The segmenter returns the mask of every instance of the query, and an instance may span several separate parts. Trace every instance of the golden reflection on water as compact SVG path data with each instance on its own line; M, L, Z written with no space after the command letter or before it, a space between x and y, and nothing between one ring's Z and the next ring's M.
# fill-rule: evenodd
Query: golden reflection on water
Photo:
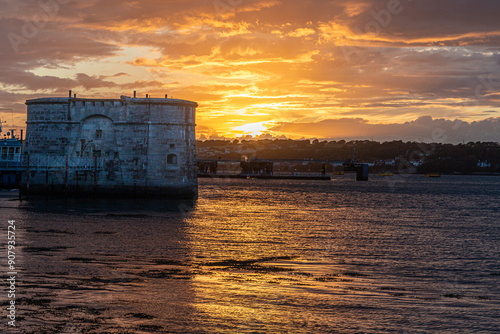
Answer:
M414 179L410 185L413 189L394 194L382 180L354 184L342 181L299 183L291 182L231 181L231 188L216 180L207 181L196 207L187 221L187 232L192 259L202 271L191 280L195 298L193 306L202 317L207 328L221 332L291 332L295 333L326 332L402 331L412 329L425 330L440 318L440 307L450 307L450 301L442 297L459 295L455 293L447 294L442 290L457 290L455 286L434 278L443 275L431 267L438 256L433 248L450 244L450 238L460 240L463 232L437 229L453 214L441 203L468 205L461 196L459 202L442 193L459 194L460 189L450 192L450 187L457 187L455 183L444 185L434 196L429 189L437 189L426 180ZM457 269L457 263L440 260L440 265L449 267L448 275ZM461 252L451 248L447 252Z
M489 179L474 178L475 184L463 188L462 183L446 180L414 179L400 194L390 191L382 181L352 184L352 180L325 182L292 182L248 180L205 180L200 182L200 198L187 213L167 210L163 204L139 203L125 207L108 202L75 202L59 201L16 204L7 200L1 203L4 213L18 219L24 253L19 256L23 263L23 304L24 329L34 332L43 325L57 332L68 319L75 319L87 333L135 333L284 333L440 331L452 333L454 328L474 328L470 324L480 319L479 329L491 330L498 300L497 273L490 268L499 262L495 252L499 233L495 218L499 209L485 204L500 196L500 187Z
M325 223L316 215L319 208L312 204L305 206L281 199L288 194L278 194L272 199L267 194L242 190L234 192L231 198L211 200L209 196L200 198L197 207L188 220L189 245L195 261L203 270L203 274L193 276L192 283L195 299L193 306L211 322L210 326L225 328L229 332L240 324L247 324L249 330L285 330L288 322L317 323L318 328L327 328L336 316L332 313L326 317L315 311L315 302L322 300L325 305L336 304L338 299L355 279L351 277L337 277L345 269L323 256L330 246L327 237L324 241L324 232L316 229L316 225ZM335 214L329 213L328 219L335 219Z

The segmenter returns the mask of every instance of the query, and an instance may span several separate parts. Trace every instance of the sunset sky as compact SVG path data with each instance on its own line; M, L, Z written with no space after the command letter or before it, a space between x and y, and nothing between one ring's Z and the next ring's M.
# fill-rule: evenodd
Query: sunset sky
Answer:
M500 141L500 1L496 0L221 0L153 0L131 1L101 0L0 0L0 110L0 117L10 125L24 126L27 99L49 96L67 96L69 88L80 97L119 98L136 90L140 96L162 97L166 95L198 102L197 117L197 135L237 137L244 135L285 135L290 138L330 138L391 140L395 139L458 142L476 140Z

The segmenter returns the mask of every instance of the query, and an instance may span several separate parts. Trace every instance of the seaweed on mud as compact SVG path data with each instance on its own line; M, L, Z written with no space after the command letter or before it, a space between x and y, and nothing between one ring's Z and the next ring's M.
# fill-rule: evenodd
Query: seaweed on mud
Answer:
M67 234L71 235L75 233L67 230L59 230L55 229L41 230L27 229L28 232L35 233L44 233L61 234Z
M60 311L67 311L74 310L87 313L87 314L94 315L100 315L105 311L109 309L107 308L97 308L80 305L68 305L64 306L60 306L53 309L55 310Z
M116 232L106 231L97 231L92 234L105 235L109 235L116 234Z
M112 284L121 283L125 283L140 282L141 280L137 278L131 277L124 277L105 279L96 277L92 277L92 278L88 280L94 283Z
M86 307L82 307L86 313L93 315L99 315L103 313L103 312L107 310L107 308L100 308Z
M47 275L50 276L65 276L69 275L69 272L47 272Z
M163 328L163 327L158 325L139 325L138 328L140 330L152 332L157 332L164 329Z
M74 290L82 291L83 290L97 290L97 288L93 287L85 286L77 284L62 283L58 283L53 289L57 289Z
M342 274L345 276L352 277L367 277L370 275L354 272L347 272Z
M396 297L402 297L407 295L403 293L394 293L390 295Z
M136 218L140 218L151 217L150 215L146 214L115 214L109 213L111 214L106 214L106 217L123 217Z
M65 306L59 306L54 308L54 310L61 311L65 311L75 309L80 309L83 307L79 305L67 305Z
M256 272L264 273L277 272L289 272L294 271L294 269L275 266L252 265L251 265L249 266L241 269L245 269L250 270Z
M259 272L285 272L293 271L293 269L280 267L276 266L266 266L257 263L262 262L269 262L279 260L289 260L293 258L285 255L280 257L266 257L258 259L242 260L234 260L232 259L214 262L210 262L202 264L202 266L217 267L221 267L252 271Z
M98 261L95 259L90 258L76 257L69 257L64 260L76 262L81 262L88 263Z
M182 279L189 279L191 278L193 274L191 272L178 269L164 269L160 270L154 270L144 271L137 274L138 275L143 277L154 278L161 278Z
M318 277L313 278L317 281L326 282L337 281L338 279L338 274L326 274L328 275L323 275L319 277Z
M52 247L27 247L23 248L23 251L26 252L34 252L32 253L41 252L55 252L65 250L72 247L60 246L56 246Z
M54 301L52 299L44 298L39 298L41 299L23 297L18 300L21 305L27 305L42 306L46 306Z
M152 262L159 265L178 265L183 266L187 264L181 261L166 259L154 259Z
M402 288L387 286L383 286L379 288L381 289L379 290L388 291L403 291L407 289Z
M237 267L241 266L245 266L261 262L269 262L279 260L290 260L293 258L289 256L282 256L280 257L266 257L258 259L240 260L234 260L232 259L215 262L209 262L202 265L207 266L219 266L226 267L224 266L231 267L235 266Z
M103 319L99 318L90 318L76 317L71 320L76 320L81 323L84 324L94 324L101 323Z
M474 299L483 300L490 300L492 299L486 296L478 296L473 298L476 298Z
M154 319L155 317L151 315L143 313L129 313L124 316L131 317L132 317L140 319Z

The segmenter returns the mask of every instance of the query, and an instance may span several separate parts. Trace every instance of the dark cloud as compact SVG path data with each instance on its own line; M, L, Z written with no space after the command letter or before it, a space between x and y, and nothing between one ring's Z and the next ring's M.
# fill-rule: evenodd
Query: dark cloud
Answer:
M393 120L393 126L375 127L397 135L421 135L422 120L400 128L401 119L414 119L431 113L434 117L474 119L498 115L500 107L500 3L496 0L286 0L207 1L203 0L127 0L17 1L7 0L2 2L0 21L0 85L11 94L6 101L23 105L21 99L61 94L69 89L78 89L83 93L120 95L124 91L139 89L161 95L164 91L200 102L200 114L225 113L224 121L264 114L260 120L292 120L309 116L318 118L359 117L372 121ZM344 119L345 134L361 135L365 130L380 136L371 123ZM88 73L76 66L82 63L111 64L116 73L100 73L87 65ZM290 121L280 125L284 131L296 126ZM58 75L60 70L73 68L75 73ZM317 129L329 129L326 120ZM466 125L475 130L479 126L472 122ZM497 128L482 127L486 132ZM183 79L173 78L174 73Z
M457 143L473 141L485 141L500 142L500 117L484 119L480 121L468 122L457 120L434 119L430 116L423 116L413 121L400 124L395 123L389 124L373 124L364 119L356 118L329 119L311 123L281 123L270 129L272 131L285 134L291 136L339 139L372 139L382 141L396 140L451 143Z
M371 21L378 23L380 28L379 34L409 40L428 39L437 42L462 35L481 34L495 32L500 33L500 24L498 20L500 13L500 3L495 0L485 0L481 1L469 0L442 0L438 1L428 0L393 0L370 0L366 9L349 20L349 26L353 29L357 28L363 31L369 31ZM390 2L397 2L400 6L395 6L392 14L388 10ZM476 39L479 44L483 44L483 39L477 37L469 40L469 44L475 44ZM495 39L492 44L498 45L498 39ZM454 43L460 46L459 40Z

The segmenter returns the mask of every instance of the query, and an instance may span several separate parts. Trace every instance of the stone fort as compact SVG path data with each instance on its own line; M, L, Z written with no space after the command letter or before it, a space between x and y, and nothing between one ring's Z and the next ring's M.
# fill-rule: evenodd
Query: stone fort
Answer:
M22 178L22 192L29 194L106 195L113 196L192 197L197 194L197 176L195 132L195 111L198 104L190 101L168 98L152 98L147 95L143 98L123 96L118 99L104 99L78 98L70 92L68 98L43 98L26 101L28 110L25 149L25 161L27 169Z

